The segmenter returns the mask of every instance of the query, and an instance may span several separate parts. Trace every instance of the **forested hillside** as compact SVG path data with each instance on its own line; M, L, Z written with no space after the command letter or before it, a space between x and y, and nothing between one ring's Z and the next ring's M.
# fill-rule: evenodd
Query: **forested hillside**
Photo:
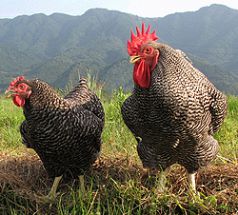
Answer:
M89 73L96 76L100 82L104 82L104 89L110 92L121 85L128 90L133 86L132 80L132 66L129 65L126 47L126 42L130 37L130 29L133 29L143 21L147 24L151 24L152 28L156 30L161 42L165 42L176 48L183 50L192 60L195 66L202 70L218 88L230 94L238 94L238 61L235 59L238 54L238 45L237 41L238 35L238 11L221 5L210 5L195 12L177 13L162 17L158 14L158 18L144 18L116 11L111 11L104 9L92 9L80 16L71 16L63 14L53 14L49 16L42 14L37 14L30 16L19 16L13 19L0 19L0 92L4 91L10 79L16 75L23 74L29 78L34 77L42 78L57 87L64 88L70 81L73 82L78 79L78 72L82 75Z

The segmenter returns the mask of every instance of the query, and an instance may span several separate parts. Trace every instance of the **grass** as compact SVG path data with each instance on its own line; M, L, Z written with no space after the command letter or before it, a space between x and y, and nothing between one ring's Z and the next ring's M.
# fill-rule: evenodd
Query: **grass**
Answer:
M24 120L24 117L21 110L13 105L12 106L12 101L7 99L4 99L4 97L0 97L0 147L1 151L10 151L13 153L17 153L18 149L22 148L21 139L19 131L19 127L20 123Z
M0 96L0 214L76 214L116 214L185 214L235 214L238 210L238 113L238 97L229 96L229 108L227 117L222 127L216 136L220 144L220 150L219 157L206 168L200 170L197 179L197 185L201 198L193 202L187 192L186 175L185 171L182 167L175 165L169 173L167 180L167 190L161 194L156 187L156 179L154 187L142 178L143 170L136 151L136 142L123 122L120 112L120 106L127 96L121 88L109 99L105 99L101 95L106 114L106 122L103 134L103 144L101 157L85 175L86 193L81 191L78 180L61 183L58 190L60 194L54 204L46 204L39 201L36 195L47 195L52 184L52 180L48 178L40 160L33 150L27 149L22 145L18 128L23 118L22 110L12 105L10 101Z

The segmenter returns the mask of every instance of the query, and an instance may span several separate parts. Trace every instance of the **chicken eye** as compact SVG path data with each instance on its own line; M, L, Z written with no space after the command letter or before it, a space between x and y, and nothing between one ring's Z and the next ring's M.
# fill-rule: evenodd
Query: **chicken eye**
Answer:
M144 52L146 54L152 54L153 52L153 48L151 47L145 47Z
M19 89L24 90L25 88L25 86L23 85L19 85Z
M27 89L27 86L24 84L19 84L17 88L19 89L17 90L24 91Z

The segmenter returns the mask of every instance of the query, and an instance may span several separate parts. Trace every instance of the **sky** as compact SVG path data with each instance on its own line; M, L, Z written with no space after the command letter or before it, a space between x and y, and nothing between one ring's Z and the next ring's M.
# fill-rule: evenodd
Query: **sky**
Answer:
M222 4L227 6L238 10L238 0L163 0L165 1L157 0L0 0L0 18L13 18L20 15L29 15L37 13L43 13L49 15L56 12L63 13L71 15L81 15L89 9L92 8L106 8L111 10L115 10L132 14L137 15L143 17L162 17L169 14L177 12L194 11L198 10L199 8L213 4Z

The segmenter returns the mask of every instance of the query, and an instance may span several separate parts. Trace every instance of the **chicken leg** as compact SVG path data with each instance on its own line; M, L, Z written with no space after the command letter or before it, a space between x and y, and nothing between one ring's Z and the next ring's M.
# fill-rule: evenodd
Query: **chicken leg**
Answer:
M192 202L195 202L200 201L200 197L199 192L196 191L196 183L195 179L196 175L196 171L195 173L187 173L188 182L189 190L189 194L192 200Z
M189 188L191 192L196 193L196 183L195 179L196 173L187 173L188 182Z
M60 180L61 182L62 176L63 175L56 177L55 178L53 184L50 191L47 196L48 198L49 196L49 198L54 200L57 196L57 191L56 193Z
M158 169L150 168L145 168L144 171L144 175L143 173L142 179L145 179L146 177L146 183L144 184L149 184L146 186L150 187L156 185L157 185L159 193L160 192L164 192L166 189L166 176L169 171L170 168L168 168L164 169L166 170L160 171L159 175L158 172L159 171ZM156 181L155 182L155 178L158 173L158 176Z
M49 203L54 201L55 200L57 196L57 191L56 193L60 180L61 182L62 176L63 175L56 177L55 176L54 181L49 193L48 194L48 195L44 196L40 196L36 197L41 200L40 201L47 203L49 202Z
M158 183L157 181L158 185L158 188L159 192L165 192L166 190L166 184L167 180L166 177L170 169L169 167L167 168L163 171L160 172L158 178Z

